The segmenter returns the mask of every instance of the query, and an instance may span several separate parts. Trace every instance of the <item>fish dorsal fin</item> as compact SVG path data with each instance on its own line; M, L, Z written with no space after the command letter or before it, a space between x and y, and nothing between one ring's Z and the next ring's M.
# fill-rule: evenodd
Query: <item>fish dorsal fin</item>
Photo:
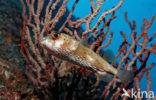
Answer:
M115 57L114 53L112 52L114 51L107 49L109 50L104 51L102 54L103 60L104 58L107 62L112 63L114 61Z

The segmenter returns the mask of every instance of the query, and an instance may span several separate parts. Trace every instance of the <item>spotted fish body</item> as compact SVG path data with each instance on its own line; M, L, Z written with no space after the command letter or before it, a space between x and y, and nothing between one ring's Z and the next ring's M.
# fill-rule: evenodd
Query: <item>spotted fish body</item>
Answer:
M120 73L120 77L122 75L119 71L110 64L97 54L93 51L90 49L86 47L78 41L74 39L68 35L61 33L62 34L53 33L48 36L42 39L41 43L43 46L45 48L53 55L64 60L71 62L80 66L86 67L87 68L92 69L100 74L102 74L106 72L109 73L113 74L118 76Z

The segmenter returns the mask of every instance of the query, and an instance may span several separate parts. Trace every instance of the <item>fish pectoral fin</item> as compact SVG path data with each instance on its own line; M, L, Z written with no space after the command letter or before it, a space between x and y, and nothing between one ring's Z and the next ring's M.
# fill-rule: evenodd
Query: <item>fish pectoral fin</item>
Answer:
M80 43L87 47L92 43L90 42L93 42L90 37L88 37L79 41Z
M69 63L71 62L66 61L62 61L61 65L60 65L58 73L59 77L62 77L67 75L69 70L72 68L73 64Z

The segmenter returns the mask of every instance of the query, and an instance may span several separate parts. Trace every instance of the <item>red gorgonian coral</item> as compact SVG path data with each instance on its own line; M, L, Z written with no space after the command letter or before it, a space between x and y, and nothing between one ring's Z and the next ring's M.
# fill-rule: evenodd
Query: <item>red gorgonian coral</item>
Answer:
M151 83L150 74L149 70L154 66L154 62L148 67L146 64L150 54L156 54L156 43L152 44L152 47L147 47L147 43L150 43L155 37L156 33L154 33L152 37L149 37L147 31L151 26L155 17L153 15L149 23L145 18L142 25L142 32L139 34L135 31L136 27L136 21L130 22L127 17L127 13L125 13L125 18L131 30L131 34L132 44L127 41L125 33L121 31L121 34L124 38L121 44L117 54L114 61L112 65L116 66L119 69L123 68L127 70L132 70L134 74L134 81L128 85L124 85L118 80L116 76L108 83L103 86L104 90L101 90L100 81L99 77L96 73L78 66L62 60L50 55L40 44L41 39L52 31L63 32L69 35L78 40L84 40L91 41L91 43L87 43L87 46L98 54L102 56L101 50L109 46L112 42L113 32L109 32L110 22L118 16L115 16L115 11L119 9L123 2L123 0L120 0L117 6L109 10L105 10L101 15L94 26L90 28L90 25L99 12L102 4L105 0L97 0L97 7L95 6L95 2L92 0L90 0L91 6L91 12L83 18L81 19L72 20L72 14L79 0L76 0L73 6L71 11L66 16L65 14L67 10L66 5L69 0L65 0L62 2L59 0L54 1L52 0L47 1L43 0L20 0L23 7L23 27L21 30L21 53L26 61L25 72L28 78L40 92L44 94L44 98L51 99L77 99L81 98L90 99L106 99L117 100L120 98L128 99L128 97L121 97L122 92L122 88L128 89L129 93L133 92L129 88L136 90L140 87L139 82L142 78L145 72L146 73L148 82L147 91L149 91ZM86 29L82 31L81 26L84 23L86 23ZM106 40L106 36L108 37L109 34L109 38L107 43L103 45L101 44ZM120 60L119 65L116 64L116 60L119 56ZM60 24L61 18L66 19ZM110 18L105 17L110 14L112 14ZM141 65L138 66L137 62L141 62ZM139 51L135 50L139 47L141 48ZM142 37L143 41L139 42ZM97 95L101 95L100 97ZM60 5L60 7L57 6ZM101 25L101 27L98 26Z

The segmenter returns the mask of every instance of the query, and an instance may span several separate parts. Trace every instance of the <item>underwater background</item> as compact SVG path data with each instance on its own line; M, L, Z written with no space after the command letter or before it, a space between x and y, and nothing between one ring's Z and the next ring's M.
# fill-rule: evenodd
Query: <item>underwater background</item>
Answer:
M110 30L114 32L115 33L113 37L113 43L112 41L111 46L107 47L110 49L115 53L113 54L117 54L118 51L116 50L118 49L123 38L120 34L120 32L121 30L127 34L128 37L128 33L129 35L131 31L126 22L124 17L124 13L127 12L128 12L128 17L130 21L136 20L137 26L136 32L137 31L139 34L141 31L141 26L143 22L143 19L146 18L149 20L151 19L152 15L156 15L156 1L154 0L125 0L123 4L119 10L117 11L116 12L117 18L111 22L111 25ZM90 5L91 7L89 0L80 1L82 0L80 0L77 7L76 8L73 14L74 14L74 16L82 18L87 14L90 12ZM100 9L101 14L105 9L110 9L118 4L119 0L106 0L106 2L104 2L101 11ZM154 66L153 70L149 71L151 72L152 85L151 90L156 92L156 76L155 78L156 72L156 66ZM148 30L150 37L156 30L156 20L154 20L153 24L149 30ZM146 86L147 82L145 74L144 77L141 81L141 88L142 90L146 90ZM149 66L152 62L156 62L156 55L150 55L147 66ZM73 3L74 3L74 0L73 1L68 3L67 7L70 9L71 9ZM155 38L153 41L153 44L156 40ZM130 37L129 38L127 37L131 42ZM98 19L95 19L95 23L96 21ZM85 28L85 25L82 27ZM94 21L93 24L95 24ZM99 17L98 15L97 18Z
M50 92L47 92L47 91L52 89L54 90L58 88L56 87L44 88L37 90L39 89L34 88L31 81L27 81L28 78L25 74L25 67L26 63L25 61L21 56L20 47L21 37L21 28L23 27L22 12L22 6L20 2L20 0L0 0L0 90L0 97L4 95L7 91L11 91L9 92L13 96L5 94L10 98L14 96L22 94L21 98L29 97L26 100L30 100L30 96L31 97L37 98L33 95L43 95L44 93L50 95ZM120 46L122 42L123 38L120 34L120 30L127 34L127 39L131 44L132 42L130 37L131 31L131 30L125 20L125 12L127 12L128 19L132 22L134 19L136 22L136 27L137 27L135 31L139 34L141 33L141 27L143 23L143 19L145 18L149 21L151 20L152 16L152 15L156 15L156 1L154 0L124 0L124 2L122 6L114 13L118 17L111 21L110 26L110 31L114 32L112 41L110 45L103 50L108 50L112 51L114 55L116 55ZM71 18L74 22L77 18L82 18L89 14L91 12L90 5L91 7L90 0L79 0ZM114 7L118 4L120 0L105 0L100 10L98 15L94 18L90 26L93 27L96 23L98 19L105 10L108 9L108 10ZM70 0L67 4L67 6L66 6L68 10L63 17L58 23L55 28L57 28L54 30L59 30L59 29L68 16L67 16L71 10L75 0ZM151 76L151 88L150 90L155 92L156 95L156 65L154 65L154 66L150 71L149 69ZM147 79L145 73L140 83L141 89L142 91L146 91L147 85ZM156 20L154 20L152 26L148 29L148 34L150 38L156 30ZM156 56L155 54L151 54L149 58L146 66L148 66L152 63L156 63ZM82 26L78 28L77 32L81 32L82 30L86 30L86 24L82 24ZM150 45L156 42L156 38L154 38L152 42L153 43L148 44L148 48L152 46ZM63 93L60 93L60 97L59 100L64 98L63 97ZM106 36L106 41L108 41L109 37L110 36ZM117 59L116 63L118 64L120 60L121 59ZM44 90L48 90L42 93L38 92ZM101 96L102 92L101 90L100 92L100 96L98 93L99 98ZM99 91L98 89L95 91L95 95ZM101 86L102 82L100 85L103 91L104 86ZM66 79L62 84L63 84L67 83ZM138 66L142 64L137 62ZM111 16L109 15L105 17L108 18ZM138 48L137 51L138 51L142 48ZM51 92L55 95L56 95L55 92ZM79 97L83 97L83 94L79 94L82 95ZM57 6L59 8L62 3L61 4ZM4 89L3 88L7 87L7 89L2 90ZM39 98L43 100L42 96ZM45 14L43 13L42 12L41 16ZM101 23L99 27L103 26L102 25ZM42 7L46 9L46 6ZM88 85L89 88L92 85ZM9 100L14 100L13 98ZM26 42L27 44L27 40L25 40ZM31 49L30 47L27 49ZM93 81L95 81L94 79L93 77ZM16 96L18 97L20 98L20 96ZM59 99L55 98L55 100ZM60 1L63 2L64 0ZM47 0L44 1L47 2ZM96 2L96 0L93 1ZM4 75L5 77L2 76ZM80 76L75 76L78 77ZM22 91L25 90L27 91Z

